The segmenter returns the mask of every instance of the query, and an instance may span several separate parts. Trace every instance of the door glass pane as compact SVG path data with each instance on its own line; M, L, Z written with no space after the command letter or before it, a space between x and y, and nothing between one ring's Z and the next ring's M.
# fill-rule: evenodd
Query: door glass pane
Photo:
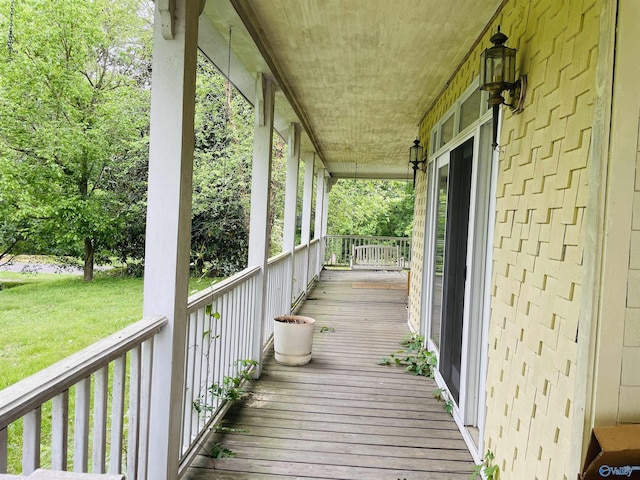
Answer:
M473 137L451 152L448 176L447 211L445 242L445 257L442 288L441 325L439 368L443 378L447 385L454 401L458 403L461 384L461 368L466 278L466 268L472 170L473 148Z
M431 320L431 338L435 345L439 347L440 343L441 311L442 301L442 290L444 266L445 254L445 240L447 209L447 201L448 179L449 166L445 165L439 169L438 173L437 184L436 212L434 266L432 305Z

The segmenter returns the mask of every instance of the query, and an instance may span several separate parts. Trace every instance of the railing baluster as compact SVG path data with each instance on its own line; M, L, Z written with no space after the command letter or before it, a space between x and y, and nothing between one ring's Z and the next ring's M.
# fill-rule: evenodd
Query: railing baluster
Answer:
M206 405L210 405L210 397L207 389L211 383L211 346L214 340L215 332L213 324L213 317L210 315L204 315L203 319L202 319L205 331L209 332L206 339L207 341L203 343L202 348L202 393L202 402ZM209 421L211 414L208 410L203 418L203 424Z
M201 377L205 338L204 337L204 312L201 310L191 317L195 327L194 331L193 352L194 357L192 377L192 389L191 402L200 400L203 386ZM186 405L185 411L192 411L191 415L192 419L191 423L192 427L189 433L189 445L192 439L200 430L200 426L203 416L193 409L189 410L189 405Z
M216 324L216 339L215 344L214 367L214 376L211 386L212 388L215 384L220 385L222 380L223 370L222 362L223 358L223 331L224 333L223 324L223 314L220 312L221 308L222 299L218 298L215 303L216 307L216 311L219 315L215 322ZM219 398L212 393L212 408L217 409L220 403Z
M222 333L223 347L223 351L222 355L223 361L223 374L221 379L222 385L224 382L224 378L229 375L230 354L229 349L229 341L230 319L231 317L229 308L229 292L226 292L223 298L222 311L223 309L222 319L223 335Z
M131 478L147 479L148 462L149 442L150 409L151 389L151 383L153 368L153 361L154 339L152 338L143 343L142 348L142 363L141 378L140 401L140 426L138 466L138 475Z
M73 470L76 472L87 472L88 466L88 453L89 449L88 444L89 428L90 394L91 378L87 377L76 384L75 401L74 443L74 453Z
M0 429L0 474L8 473L8 428L4 428Z
M242 319L241 294L241 289L235 289L233 293L233 306L232 329L232 350L231 359L234 363L233 368L233 377L238 376L239 371L244 367L235 361L241 360L241 355L239 345Z
M204 321L205 329L209 332L206 343L204 345L204 352L207 352L204 356L205 363L204 364L205 373L203 383L202 395L204 404L210 406L211 406L212 402L211 392L209 391L209 387L213 381L213 377L212 352L214 352L215 340L215 330L214 317L211 315L205 315ZM207 410L206 420L208 421L213 412Z
M93 430L92 461L92 469L93 473L105 473L106 429L107 415L108 387L109 367L105 366L96 372L95 377L93 415Z
M196 343L196 323L195 319L197 312L189 314L189 319L187 324L186 347L186 362L184 376L184 390L182 394L185 407L182 413L182 424L180 428L182 432L182 440L183 450L185 445L189 445L191 441L191 425L193 420L194 408L193 406L196 396L193 375L193 366L197 355L195 343Z
M38 407L25 415L23 425L23 448L22 467L23 475L28 475L32 473L40 466L41 412L41 408Z
M122 469L122 462L123 456L122 452L123 442L124 420L125 413L124 408L126 381L126 354L115 360L113 371L113 385L111 415L111 433L110 450L109 473L114 474L120 473Z
M127 469L126 478L134 479L138 469L139 447L139 429L140 407L141 369L141 347L139 346L131 350L130 355L129 399L128 424L127 455Z
M63 392L52 399L52 470L66 470L68 458L68 436L69 414L69 390Z
M253 279L245 285L244 293L245 297L244 308L244 354L245 358L251 358L251 319L251 314L254 310L255 288L256 284L254 279Z

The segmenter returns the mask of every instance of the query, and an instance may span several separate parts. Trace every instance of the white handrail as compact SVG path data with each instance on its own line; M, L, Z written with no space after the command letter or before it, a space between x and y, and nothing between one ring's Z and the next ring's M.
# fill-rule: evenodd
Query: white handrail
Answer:
M232 276L225 279L189 297L187 307L188 313L192 313L197 310L207 305L214 296L222 295L232 290L240 283L249 278L256 276L260 271L260 267L255 266L241 271Z
M49 444L53 469L66 469L69 452L73 452L73 470L88 473L90 468L94 473L120 473L126 468L127 478L133 478L147 464L146 433L149 420L148 409L143 408L150 396L150 377L152 373L151 355L154 337L168 321L165 316L149 316L25 379L0 391L0 474L7 473L10 445L8 433L10 426L23 418L22 475L28 475L40 467L42 446ZM128 428L127 445L128 456L126 466L122 465L122 455L125 421ZM129 411L124 410L125 382L129 387ZM51 425L51 437L43 436L43 424ZM69 428L74 425L73 445L70 444ZM113 367L111 396L109 392L111 365ZM88 456L90 438L93 442L91 460ZM111 432L111 440L109 445L106 437L108 428ZM107 449L109 449L110 465L106 465ZM69 392L73 387L73 408ZM74 419L70 413L71 407L75 412ZM93 404L90 403L93 385ZM43 408L51 400L51 407Z
M0 391L0 430L77 383L146 340L158 333L167 322L166 316L150 316L133 324L54 364Z

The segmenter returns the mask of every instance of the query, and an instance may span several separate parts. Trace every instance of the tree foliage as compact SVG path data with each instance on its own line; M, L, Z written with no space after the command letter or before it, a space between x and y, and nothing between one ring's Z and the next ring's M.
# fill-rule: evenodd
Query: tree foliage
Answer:
M148 59L150 30L141 13L141 0L93 0L89 2L76 2L49 0L16 1L12 45L0 55L0 139L1 146L0 179L7 216L13 226L2 234L23 242L29 249L50 254L79 256L84 258L84 280L92 279L95 256L102 257L112 250L123 229L130 206L127 197L114 188L124 183L131 184L129 166L140 162L148 123ZM8 0L1 0L2 11L8 11Z
M333 235L353 235L394 236L399 237L411 235L413 217L414 195L407 182L397 181L381 181L341 179L332 188L329 199L328 234Z
M197 275L224 276L233 274L246 266L248 247L248 216L250 196L253 112L249 104L229 87L228 82L217 72L211 64L201 59L198 69L196 104L192 233L192 264Z
M144 256L147 185L150 79L151 65L151 4L146 0L97 0L74 2L66 0L14 0L13 39L9 48L0 48L0 258L15 253L37 253L84 258L84 279L92 279L94 265L116 257L132 273L142 273ZM192 266L197 275L228 276L244 268L247 262L254 116L252 107L229 84L208 61L201 57L197 75L192 223ZM414 196L402 182L340 181L330 195L329 233L402 236L410 232ZM270 256L282 251L286 142L274 133L269 225L271 232ZM0 31L8 32L9 0L0 0ZM301 208L303 185L299 185L299 212Z

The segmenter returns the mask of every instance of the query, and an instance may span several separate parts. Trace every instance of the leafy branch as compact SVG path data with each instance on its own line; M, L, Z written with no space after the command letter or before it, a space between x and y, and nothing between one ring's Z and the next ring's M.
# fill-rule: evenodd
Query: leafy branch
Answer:
M411 334L404 338L401 344L405 348L379 360L378 365L390 365L394 364L404 366L406 371L416 375L433 378L435 369L437 365L437 355L424 347L424 336L415 334Z
M495 457L491 450L487 450L481 464L475 466L469 480L473 480L477 478L484 478L487 480L498 480L500 471L499 466L493 464Z
M449 398L446 390L440 388L436 388L433 393L433 397L438 401L444 403L444 409L447 413L452 414L454 406L453 401Z

